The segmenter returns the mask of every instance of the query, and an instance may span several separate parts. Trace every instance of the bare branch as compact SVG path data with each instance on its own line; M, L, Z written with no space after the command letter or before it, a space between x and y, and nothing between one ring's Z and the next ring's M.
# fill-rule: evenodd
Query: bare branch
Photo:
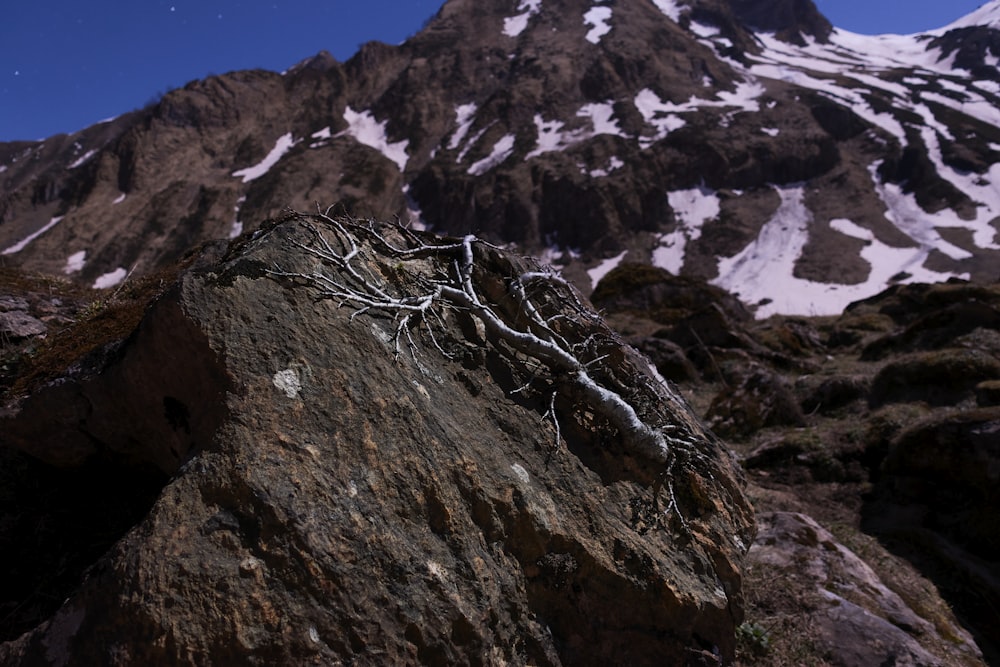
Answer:
M308 273L276 269L269 272L271 276L302 281L316 289L319 296L358 308L350 318L376 310L395 316L394 347L398 359L403 337L415 362L418 348L411 330L426 331L431 347L451 359L435 330L444 331L445 315L452 310L466 311L481 323L488 341L511 361L524 366L533 375L514 393L526 391L540 377L546 378L553 390L543 419L551 418L559 442L561 431L556 409L557 394L568 392L574 405L590 411L615 428L629 448L667 467L666 487L669 497L667 511L680 515L670 470L678 461L678 448L698 458L699 436L670 412L669 401L681 406L682 400L657 373L622 362L620 354L610 355L611 345L621 345L566 280L552 270L513 270L505 289L499 281L488 292L496 297L503 288L510 299L505 305L490 302L477 279L477 255L483 253L482 262L497 260L491 246L470 235L457 239L433 239L404 228L330 217L330 209L311 218L301 217L301 223L310 240L290 242L320 264ZM438 269L409 271L404 283L391 279L388 267L379 263L377 252L403 262L429 258ZM402 265L392 268L394 275L402 271Z

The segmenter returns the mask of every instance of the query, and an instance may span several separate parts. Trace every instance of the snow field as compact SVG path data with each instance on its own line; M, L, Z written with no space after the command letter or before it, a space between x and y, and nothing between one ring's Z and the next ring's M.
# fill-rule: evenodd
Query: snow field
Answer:
M30 243L54 227L63 220L63 216L58 216L51 219L48 223L38 230L23 239L17 243L1 251L0 255L8 255L17 253L24 249Z

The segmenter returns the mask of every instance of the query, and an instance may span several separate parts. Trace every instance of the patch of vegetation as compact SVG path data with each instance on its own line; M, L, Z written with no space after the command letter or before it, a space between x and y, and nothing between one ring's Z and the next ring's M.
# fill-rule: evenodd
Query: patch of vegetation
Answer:
M737 649L742 653L754 656L760 656L765 655L769 652L771 647L770 634L769 630L760 624L755 622L745 622L737 628Z
M13 276L1 286L18 285L37 293L40 286L48 286L52 294L73 300L74 306L69 310L73 320L62 328L48 334L45 338L33 341L8 363L10 373L5 391L0 392L0 400L29 393L38 386L64 375L73 367L86 367L89 363L109 355L134 332L149 306L174 283L180 270L190 263L191 258L172 268L155 274L127 280L116 288L104 290L92 290L49 278L36 278L29 276Z

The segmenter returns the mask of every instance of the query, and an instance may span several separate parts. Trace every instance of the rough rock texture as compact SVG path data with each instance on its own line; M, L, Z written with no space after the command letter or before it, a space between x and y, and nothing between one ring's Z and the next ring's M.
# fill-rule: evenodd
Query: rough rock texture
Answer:
M423 244L441 242L387 228L350 227L359 242L354 256L331 221L290 218L234 245L220 263L204 259L150 305L135 333L56 383L41 384L9 404L0 428L5 449L13 445L72 474L83 464L118 470L157 470L170 477L143 518L90 567L48 621L0 646L0 661L7 665L52 664L331 664L343 662L411 664L713 664L734 658L736 626L742 621L741 567L755 528L730 454L693 419L685 403L587 309L574 303L568 286L531 273L535 268L478 243L430 251ZM350 283L404 301L454 280L474 287L506 325L570 347L591 362L574 376L552 373L543 347L536 357L475 309L442 302L410 320L384 304L356 312L363 304L319 291ZM582 372L607 392L619 392L667 447L640 446L618 412L591 402ZM326 263L306 249L324 250L323 239L350 256L349 264ZM475 269L456 277L466 247L475 255ZM422 250L390 253L378 237ZM521 275L531 284L530 295L511 294ZM530 312L545 313L552 330L541 328Z
M890 589L866 563L808 515L788 512L765 512L758 515L758 536L750 552L751 567L762 570L768 576L786 580L794 578L814 587L800 603L810 616L807 623L814 626L820 643L819 650L836 657L830 662L847 667L885 664L886 656L892 656L895 665L945 666L947 662L929 653L914 637L935 632L932 624L917 614L897 593ZM963 644L974 646L972 639L966 632L953 627Z

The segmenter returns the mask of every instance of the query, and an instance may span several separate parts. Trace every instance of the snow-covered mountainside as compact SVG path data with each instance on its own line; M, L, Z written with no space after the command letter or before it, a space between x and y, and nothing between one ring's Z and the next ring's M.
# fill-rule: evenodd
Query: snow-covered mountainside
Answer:
M201 240L234 236L285 208L336 204L356 216L399 217L444 233L477 233L545 257L586 289L621 261L643 262L706 279L737 294L762 317L773 313L830 314L895 282L995 279L1000 261L1000 0L993 0L960 21L923 35L860 36L832 27L808 0L449 0L424 30L398 47L370 43L345 64L322 54L281 74L255 71L212 77L168 94L156 105L77 133L36 143L0 144L0 260L102 286L171 262Z

